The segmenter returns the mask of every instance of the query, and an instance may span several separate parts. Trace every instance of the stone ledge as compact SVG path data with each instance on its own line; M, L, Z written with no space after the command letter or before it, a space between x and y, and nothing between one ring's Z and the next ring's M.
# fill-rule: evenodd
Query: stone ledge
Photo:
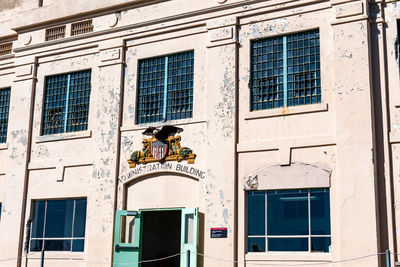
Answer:
M76 139L89 138L92 136L92 131L90 130L85 130L87 131L74 132L70 133L66 133L50 135L37 136L35 140L36 143L51 142L56 141L60 141Z
M319 112L328 111L328 104L326 103L321 103L319 104L311 104L299 106L295 106L283 108L278 108L266 110L262 110L249 112L245 114L244 119L247 120L266 118L282 116L311 113Z

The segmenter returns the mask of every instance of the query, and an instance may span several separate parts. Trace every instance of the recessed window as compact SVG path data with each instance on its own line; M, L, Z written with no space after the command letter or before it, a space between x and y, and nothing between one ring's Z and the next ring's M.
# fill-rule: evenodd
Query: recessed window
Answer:
M2 207L2 203L0 201L0 221L1 221Z
M50 41L60 39L65 37L65 32L66 26L64 25L62 26L56 27L48 29L46 29L46 33L45 38L46 41Z
M91 70L87 70L83 71L51 76L47 77L45 83L45 91L43 120L42 133L44 135L87 130L88 122L89 105L91 88Z
M34 201L34 214L31 232L30 251L41 251L43 249L47 251L67 251L80 252L84 251L84 245L86 218L87 199L69 199L67 200L52 200Z
M76 23L71 24L71 36L79 35L82 34L90 32L93 32L93 27L92 20L86 20L88 21L84 21Z
M330 252L331 237L330 224L330 206L329 189L303 189L299 190L248 191L248 252L285 251L312 252Z
M301 105L317 103L321 103L320 64L320 56L319 33L318 29L311 31L276 37L256 40L251 43L251 111L260 110Z
M9 88L2 88L4 89L0 89L0 143L6 143L7 139L8 120L9 116L10 97L10 93L11 89Z
M139 62L139 69L137 101L137 124L191 118L193 110L193 84L194 62L194 52L190 51L171 55L141 60Z

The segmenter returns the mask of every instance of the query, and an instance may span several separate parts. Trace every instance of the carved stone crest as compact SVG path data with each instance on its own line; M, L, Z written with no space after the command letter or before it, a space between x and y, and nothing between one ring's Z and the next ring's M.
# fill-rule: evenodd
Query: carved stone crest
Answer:
M182 132L184 129L169 125L166 125L161 128L151 127L147 128L143 133L143 135L152 137L148 138L144 138L142 142L143 143L143 147L141 151L134 151L131 155L128 161L130 168L135 168L137 164L144 164L153 162L176 161L180 162L185 159L190 164L194 163L196 156L190 148L181 146L180 142L181 140L181 136L175 134Z

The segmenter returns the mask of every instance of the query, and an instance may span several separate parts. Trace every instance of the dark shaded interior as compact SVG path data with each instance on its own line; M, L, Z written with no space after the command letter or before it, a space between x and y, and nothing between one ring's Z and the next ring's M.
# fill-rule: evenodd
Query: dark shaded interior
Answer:
M142 261L166 257L180 253L181 233L181 210L176 211L153 211L143 212L143 220ZM143 263L142 267L180 267L180 256L175 257L160 261L148 263Z

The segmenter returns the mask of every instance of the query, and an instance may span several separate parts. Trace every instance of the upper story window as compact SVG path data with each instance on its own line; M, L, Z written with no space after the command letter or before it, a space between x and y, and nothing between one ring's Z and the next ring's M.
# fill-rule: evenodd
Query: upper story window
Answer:
M47 77L45 84L44 105L42 133L44 135L87 130L88 124L89 105L91 88L91 70L87 70L76 72Z
M55 28L46 29L45 39L46 41L50 41L60 39L65 37L66 27L65 25L61 25L63 26L53 27Z
M66 200L50 200L34 201L34 212L33 223L31 231L30 251L40 251L43 249L49 251L71 251L75 252L84 251L84 245L86 218L86 213L87 199L68 199Z
M189 51L176 54L141 60L139 62L139 66L137 102L137 122L138 124L155 122L180 119L191 118L193 110L193 84L194 62L194 51Z
M10 97L10 93L11 89L9 88L2 88L4 89L0 89L0 143L6 143L7 139L8 120L9 116Z
M251 45L251 111L260 110L301 105L317 103L321 102L320 61L319 30L311 31L276 37L257 40L253 41Z
M324 189L277 190L269 191L248 191L248 252L285 251L314 252L329 252L331 241L330 218L330 204L329 189Z

